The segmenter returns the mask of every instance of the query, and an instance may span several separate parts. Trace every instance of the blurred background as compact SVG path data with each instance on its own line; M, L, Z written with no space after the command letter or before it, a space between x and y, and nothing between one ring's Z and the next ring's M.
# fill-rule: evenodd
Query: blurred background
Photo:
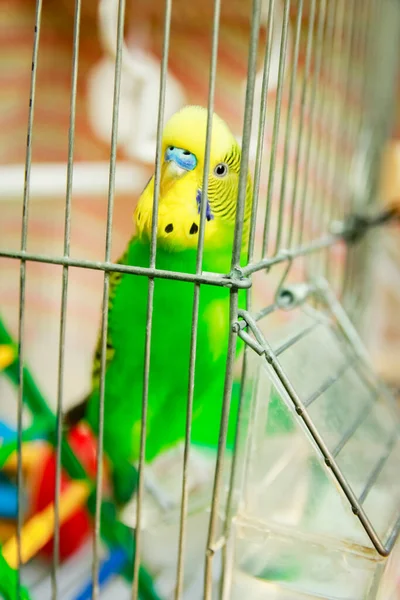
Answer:
M99 17L99 3L95 0L82 1L77 92L71 225L71 257L104 260L114 69L110 47L115 36L116 2L102 2L103 20ZM32 170L27 251L62 257L63 252L74 13L74 3L68 0L45 0L42 11L32 145ZM132 214L139 195L152 172L159 86L159 69L163 38L164 3L159 0L126 0L125 39L131 60L123 70L112 250L113 259L118 259L133 229ZM35 12L35 0L0 0L0 249L19 250L21 242L22 199ZM350 67L346 50L347 11L333 18L344 20L342 29L335 21L331 43L325 44L316 95L326 97L325 113L317 115L313 141L322 152L331 142L330 136L337 136L339 166L349 169L361 139L348 133L348 119L358 120L364 102L365 39L354 44ZM378 370L391 385L400 387L400 263L399 232L394 226L377 237L374 243L373 275L368 284L369 318L361 330ZM167 89L166 117L186 103L207 104L213 9L213 2L173 1ZM62 266L27 262L25 356L45 394L53 405L56 399ZM79 401L89 388L92 354L99 326L103 272L70 267L66 337L65 407ZM243 119L251 1L232 0L222 3L215 109L240 139ZM295 32L298 21L297 3L293 1L289 17L288 51L285 69L273 197L279 197L286 132L290 134L287 192L289 196L293 185L310 5L305 1L302 17L292 121L287 120ZM265 159L262 167L258 240L260 245L269 169L268 158L272 140L277 90L280 39L284 6L276 1L273 35L265 137ZM380 179L380 201L387 204L400 199L400 92L389 140L384 153ZM19 261L0 257L0 315L16 337L18 332ZM328 190L324 172L314 169L319 152L312 153L311 182L321 199L328 195L334 208L354 185L352 169L339 187L336 179ZM256 308L269 303L279 277L279 270L256 276L254 290ZM262 66L267 37L267 1L263 10L260 36L256 102L260 103ZM331 260L339 283L344 261L344 248L332 249ZM9 412L10 390L3 377L0 383L0 413ZM346 119L338 118L338 131L329 131L331 115L337 103ZM371 17L361 10L355 17L362 35L363 19ZM304 116L307 126L313 118L308 100ZM254 166L257 129L255 125L252 143L252 162ZM306 220L306 236L315 236L311 221ZM304 169L304 143L300 149L300 175ZM273 207L270 239L273 244L275 211ZM350 93L344 90L350 72Z

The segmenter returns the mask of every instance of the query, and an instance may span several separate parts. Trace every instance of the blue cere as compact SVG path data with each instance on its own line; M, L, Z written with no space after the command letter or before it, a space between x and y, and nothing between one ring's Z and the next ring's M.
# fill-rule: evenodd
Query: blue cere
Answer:
M168 146L165 152L165 161L173 161L180 167L188 171L192 171L197 165L197 159L195 155L191 153L187 150L179 148L172 146Z

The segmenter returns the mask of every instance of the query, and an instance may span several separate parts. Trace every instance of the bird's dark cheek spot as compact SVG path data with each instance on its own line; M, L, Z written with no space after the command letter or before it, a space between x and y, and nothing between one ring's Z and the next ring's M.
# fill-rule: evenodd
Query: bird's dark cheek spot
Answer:
M171 233L172 232L174 228L172 223L168 224L165 228L165 232L167 233Z
M198 232L198 225L195 223L193 223L190 229L189 233L192 235Z
M138 223L140 221L141 217L141 213L139 212L138 211L137 217Z

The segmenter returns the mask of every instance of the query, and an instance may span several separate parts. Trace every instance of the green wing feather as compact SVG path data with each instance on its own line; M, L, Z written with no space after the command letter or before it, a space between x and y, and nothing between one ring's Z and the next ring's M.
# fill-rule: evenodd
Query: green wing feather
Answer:
M102 332L101 327L100 329L93 359L92 372L92 388L98 388L100 384L101 364ZM123 273L122 272L112 271L109 276L109 287L108 310L108 318L112 310L118 286L121 281ZM107 329L106 354L106 370L114 355L115 351L114 347L112 343L110 328ZM128 251L129 245L128 247L116 264L123 265L127 265ZM132 243L132 239L129 243Z
M124 465L138 460L142 410L144 359L148 290L148 277L123 273L113 273L110 288L104 409L104 450L115 465ZM151 461L160 453L184 438L185 428L194 287L191 283L157 278L154 283L154 302L147 413L146 460ZM229 325L229 288L202 285L200 298L194 405L193 438L199 443L216 446L218 438L218 427L210 426L210 420L220 423ZM196 261L196 250L171 253L159 248L157 255L157 268L194 273ZM101 347L99 342L96 349L93 371L93 390L89 399L86 417L96 432L98 428ZM133 238L119 264L149 265L149 244ZM204 254L204 270L210 270L214 257ZM240 291L241 306L244 302L244 292ZM229 265L230 253L226 254L226 265ZM207 414L207 419L202 418L202 414Z

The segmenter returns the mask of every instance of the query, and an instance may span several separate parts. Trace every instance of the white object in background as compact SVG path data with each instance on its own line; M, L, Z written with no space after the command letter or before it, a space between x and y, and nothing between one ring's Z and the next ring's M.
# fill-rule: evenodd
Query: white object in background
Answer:
M129 48L123 42L118 130L118 143L129 157L148 163L154 163L155 157L161 65L158 60L140 48ZM106 54L93 69L88 81L88 107L89 119L94 132L100 139L109 143L111 137L114 87L118 2L114 0L102 0L99 4L99 19L100 35ZM167 119L186 103L182 85L168 72L165 103L164 120Z
M283 9L282 0L276 0L273 9L272 43L271 56L268 85L268 94L275 92L277 88L280 58L280 48L283 24ZM262 87L264 63L263 59L261 68L256 76L254 92L253 112L252 129L250 145L250 160L254 160L256 156L258 131L260 116L260 108L262 100L266 102L267 98L262 99ZM268 32L268 15L270 0L263 0L261 8L261 24ZM290 28L289 26L287 38L287 49L286 56L291 57L292 37ZM243 104L245 99L247 81L243 82ZM287 70L289 61L287 57L285 64L284 77Z
M273 91L277 88L278 82L278 76L280 57L280 48L283 25L283 0L276 0L273 9L274 14L273 17L272 38L273 36L272 45L271 60L269 78L269 91ZM261 24L268 28L268 16L270 0L263 0L261 8ZM256 91L261 92L261 88L263 72L263 67L262 67L256 78ZM290 57L292 41L291 31L289 25L287 40L287 57ZM285 70L286 71L288 63L286 59Z
M142 543L141 558L148 571L154 578L154 584L160 596L166 600L172 600L175 596L179 533L180 527L180 505L182 492L183 460L184 443L180 443L157 457L150 465L146 465L145 478L149 482L149 475L158 488L171 502L171 509L168 513L162 511L149 490L145 489L141 522L142 532ZM187 510L186 527L186 541L184 557L184 576L182 600L201 600L204 596L204 569L209 519L209 507L211 502L215 465L215 453L195 446L191 444L189 457L187 477L189 505ZM130 528L136 528L136 495L123 509L118 517ZM216 586L220 574L221 566L221 555L217 553L213 565L213 579ZM228 456L226 473L230 473Z
M57 197L65 197L67 178L67 165L63 163L33 163L31 167L30 184L30 198L38 197L42 199L53 199ZM73 194L89 196L107 194L109 186L109 162L76 162L73 167ZM148 180L148 169L126 162L118 162L116 166L115 187L116 193L140 193ZM25 166L21 164L0 166L0 202L13 199L21 201L23 197Z

